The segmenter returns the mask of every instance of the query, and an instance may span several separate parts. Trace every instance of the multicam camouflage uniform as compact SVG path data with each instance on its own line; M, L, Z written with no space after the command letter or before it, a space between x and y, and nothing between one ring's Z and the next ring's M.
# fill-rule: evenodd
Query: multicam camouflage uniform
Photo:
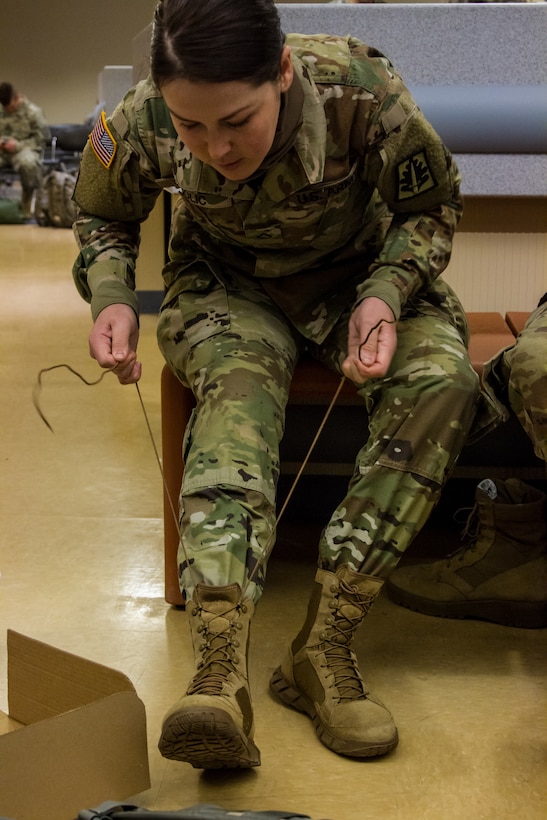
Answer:
M384 575L394 566L428 517L469 431L480 393L466 350L467 330L463 307L439 276L449 260L452 235L461 211L458 172L446 148L422 115L387 58L352 38L290 36L295 76L280 122L298 112L302 120L283 154L248 182L230 182L194 158L177 138L161 96L148 80L138 85L126 97L100 134L106 155L86 149L75 196L83 212L76 225L81 251L73 271L79 292L90 301L94 318L108 303L121 302L138 309L133 287L139 221L147 216L161 187L176 185L183 194L174 214L169 261L164 270L166 294L158 325L158 342L171 368L197 396L197 408L185 435L185 472L181 496L181 584L190 596L197 579L214 586L237 582L254 601L260 595L274 528L275 489L279 470L278 444L283 432L285 406L294 364L303 345L337 372L347 352L347 323L353 307L365 297L378 296L390 306L397 321L398 346L387 379L371 379L359 388L370 416L347 495L333 514L320 542L320 565L330 570L343 563L369 574Z
M532 442L536 456L547 462L547 292L542 298L538 306L530 315L522 331L513 345L499 352L490 362L486 363L483 376L487 390L515 413Z
M23 101L13 113L6 112L0 105L0 139L7 138L17 140L18 148L15 153L0 152L0 168L8 166L13 168L19 174L23 191L31 192L40 186L42 175L42 156L46 142L50 137L49 127L42 111L37 105L23 97Z

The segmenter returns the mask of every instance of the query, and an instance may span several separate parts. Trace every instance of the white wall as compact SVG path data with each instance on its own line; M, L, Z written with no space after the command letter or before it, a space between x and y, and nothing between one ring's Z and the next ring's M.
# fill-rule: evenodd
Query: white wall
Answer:
M104 65L132 65L132 41L151 21L157 0L94 0L90 4L79 0L0 0L0 81L10 81L43 109L50 123L81 122L96 104L98 76Z
M97 99L98 76L105 65L132 65L132 39L151 22L156 0L94 0L90 4L77 0L17 0L11 3L3 0L0 9L0 81L10 81L44 110L47 118L52 123L81 122L94 107Z

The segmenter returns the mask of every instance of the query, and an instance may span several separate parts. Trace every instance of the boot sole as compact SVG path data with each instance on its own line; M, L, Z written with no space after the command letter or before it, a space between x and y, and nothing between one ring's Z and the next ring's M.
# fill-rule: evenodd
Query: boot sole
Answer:
M164 723L158 746L160 752L165 758L190 763L194 768L207 769L236 768L252 768L260 765L260 753L254 742L243 733L225 711L217 708L201 709L190 708L181 710L168 718Z
M333 734L329 727L324 724L317 713L313 703L285 678L279 666L273 674L270 680L270 689L282 702L299 712L307 714L312 720L317 735L322 744L338 754L350 757L361 758L374 757L387 754L398 745L398 734L396 729L394 735L389 741L368 743L363 741L344 740Z
M432 616L453 619L467 619L484 620L506 626L521 628L547 628L547 602L531 602L487 600L452 602L438 602L423 598L406 591L402 592L396 587L391 585L388 579L386 586L389 596L394 603L419 613Z

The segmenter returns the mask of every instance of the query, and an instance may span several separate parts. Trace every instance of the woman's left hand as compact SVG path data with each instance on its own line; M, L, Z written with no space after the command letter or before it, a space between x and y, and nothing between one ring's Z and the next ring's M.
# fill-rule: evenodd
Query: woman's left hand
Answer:
M376 297L368 297L357 306L352 315L349 322L348 355L342 366L345 376L355 383L363 383L367 378L384 377L387 373L397 346L397 338L395 318L392 311L384 301Z

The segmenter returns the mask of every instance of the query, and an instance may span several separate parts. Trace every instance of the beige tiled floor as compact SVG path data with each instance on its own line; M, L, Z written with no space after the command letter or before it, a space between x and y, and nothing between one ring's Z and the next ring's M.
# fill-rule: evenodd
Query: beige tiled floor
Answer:
M98 371L87 355L88 309L75 292L69 271L76 251L70 231L24 226L0 226L0 379L2 446L0 564L0 707L7 710L5 628L11 628L125 672L134 683L147 711L152 788L133 799L143 807L176 809L203 802L220 804L228 809L288 809L331 820L383 818L387 820L536 819L547 817L545 631L515 630L485 623L436 620L400 609L381 597L360 635L357 649L369 684L392 708L400 730L400 747L389 757L361 763L336 756L320 745L308 720L274 702L267 690L268 677L301 620L314 567L309 529L296 534L306 549L284 549L271 560L268 585L253 625L251 671L262 768L248 772L206 773L161 758L155 747L162 714L180 694L192 667L185 612L168 607L163 600L161 481L135 388L121 386L109 375L97 387L86 387L65 370L45 374L41 405L55 432L49 432L32 406L31 393L39 369L65 361L92 379ZM141 389L156 440L160 438L159 395L160 356L155 346L153 317L143 316L140 350L144 368Z

